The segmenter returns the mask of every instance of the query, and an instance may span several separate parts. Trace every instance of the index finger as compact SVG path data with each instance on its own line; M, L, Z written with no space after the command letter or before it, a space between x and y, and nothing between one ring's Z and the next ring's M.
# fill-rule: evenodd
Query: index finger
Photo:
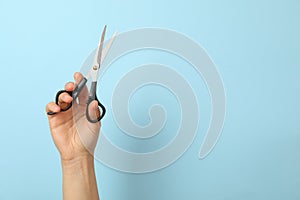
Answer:
M84 104L86 103L88 95L88 90L86 86L86 84L81 91L78 97L79 103ZM75 74L74 72L74 79L76 84L78 84L84 77L80 72L76 72Z

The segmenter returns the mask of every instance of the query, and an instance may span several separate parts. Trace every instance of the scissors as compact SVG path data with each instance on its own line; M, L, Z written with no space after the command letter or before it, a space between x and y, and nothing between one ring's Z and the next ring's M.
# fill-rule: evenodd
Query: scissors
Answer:
M106 26L105 24L101 37L94 59L93 65L87 75L83 77L83 79L76 86L74 90L75 91L71 91L61 90L57 92L55 100L56 100L56 104L58 105L59 98L60 94L64 93L68 93L73 99L73 101L75 101L79 95L82 90L85 86L89 77L90 79L91 77L92 81L91 86L89 92L86 109L86 117L88 121L92 123L96 123L100 121L104 116L106 112L106 110L104 106L98 99L96 93L98 74L98 72L100 68L102 62L106 56L116 36L116 32L115 32L102 53L103 46L106 30ZM92 101L94 101L95 99L98 103L98 107L100 108L100 116L94 119L93 120L91 116L88 108ZM72 107L72 102L65 108L61 108L61 111L66 111ZM49 112L46 114L50 115L54 115L58 113L54 112Z

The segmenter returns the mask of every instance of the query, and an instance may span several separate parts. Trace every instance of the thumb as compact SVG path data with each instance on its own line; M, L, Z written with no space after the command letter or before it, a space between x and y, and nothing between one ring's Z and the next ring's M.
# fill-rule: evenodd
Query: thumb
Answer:
M88 105L88 109L89 115L91 119L92 121L93 119L93 121L98 119L99 117L100 119L101 112L100 114L100 110L98 106L98 102L95 100L94 100Z

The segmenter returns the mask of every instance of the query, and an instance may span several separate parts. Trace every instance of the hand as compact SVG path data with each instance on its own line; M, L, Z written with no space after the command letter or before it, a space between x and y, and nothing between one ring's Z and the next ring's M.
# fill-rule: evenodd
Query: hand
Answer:
M61 156L62 161L70 161L79 158L92 155L94 151L99 135L101 124L100 122L96 123L90 123L86 118L86 102L88 95L88 90L85 86L78 97L78 102L73 100L72 97L67 93L62 93L59 97L59 105L53 102L48 103L46 107L46 112L57 112L53 115L48 115L49 124L52 137L57 148ZM93 101L89 106L89 113L94 117L100 116L100 111L97 102ZM73 91L75 88L75 84L72 82L68 82L65 86L65 90L69 91ZM74 80L78 84L83 77L81 73L78 72L74 74ZM72 106L68 111L61 112L61 108L65 107L72 102L73 101ZM74 110L77 113L73 113Z

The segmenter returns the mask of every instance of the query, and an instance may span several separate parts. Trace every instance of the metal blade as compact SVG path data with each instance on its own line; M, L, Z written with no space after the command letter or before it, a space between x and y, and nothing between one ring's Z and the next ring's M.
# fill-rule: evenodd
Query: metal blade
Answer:
M105 47L102 53L101 61L100 66L107 55L114 41L116 36L117 36L117 32L115 32L112 36L108 43Z
M117 33L116 31L108 42L103 51L102 51L104 43L104 39L106 30L106 26L105 26L103 31L99 45L97 49L97 50L96 54L94 58L94 62L93 65L88 74L87 77L91 77L92 79L92 81L97 81L98 77L98 72L101 65L103 61L107 55L117 35Z
M99 70L100 66L102 57L102 52L104 40L106 31L106 27L108 26L105 25L102 33L101 38L98 49L97 56L97 62L98 66L97 66Z
M97 50L96 54L94 58L94 61L92 69L94 70L98 70L100 67L102 54L102 50L105 36L106 29L106 25L105 25L103 30L102 33L101 37Z

